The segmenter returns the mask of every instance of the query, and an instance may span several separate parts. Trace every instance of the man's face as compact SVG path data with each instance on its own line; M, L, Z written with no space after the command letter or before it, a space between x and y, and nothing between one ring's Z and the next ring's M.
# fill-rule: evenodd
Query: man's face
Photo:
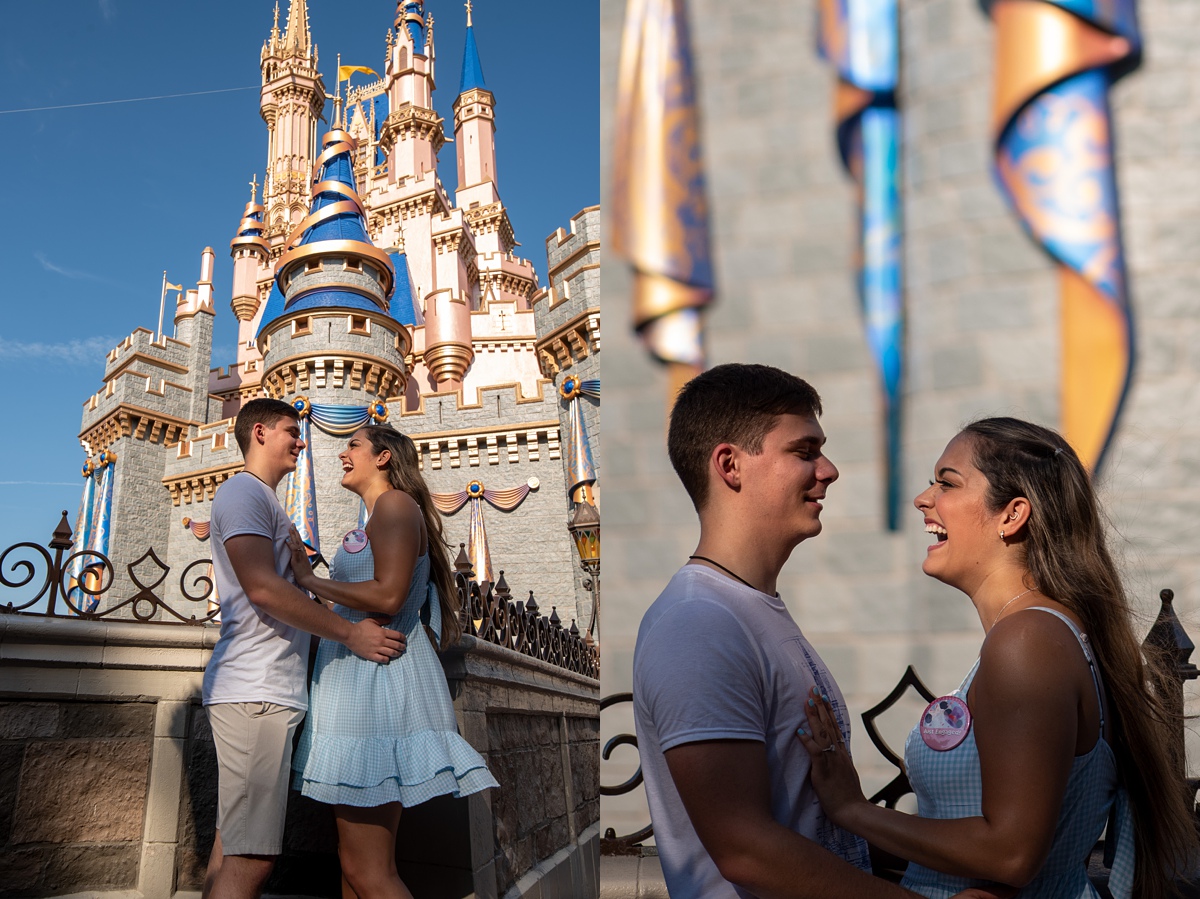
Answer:
M820 515L827 488L840 474L823 452L825 435L816 417L789 414L779 416L774 427L764 436L761 454L742 456L742 491L754 506L794 545L819 533L821 529Z
M256 436L261 436L264 457L273 467L277 466L286 473L295 470L299 454L306 444L302 441L299 421L289 417L282 417L269 427L261 423L255 426Z

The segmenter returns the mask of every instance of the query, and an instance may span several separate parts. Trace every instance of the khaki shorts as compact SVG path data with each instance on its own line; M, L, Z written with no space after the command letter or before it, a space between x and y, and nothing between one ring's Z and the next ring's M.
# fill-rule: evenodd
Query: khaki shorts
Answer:
M280 855L282 848L294 734L306 712L266 702L212 704L206 707L216 748L219 773L217 823L224 855Z

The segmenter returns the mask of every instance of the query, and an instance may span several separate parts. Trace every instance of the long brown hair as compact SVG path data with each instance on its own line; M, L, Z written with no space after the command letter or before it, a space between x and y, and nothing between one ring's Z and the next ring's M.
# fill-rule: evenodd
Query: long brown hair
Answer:
M1019 495L1029 499L1031 510L1021 543L1032 586L1072 611L1083 623L1101 670L1114 722L1111 743L1132 806L1137 860L1133 896L1146 899L1177 895L1176 875L1186 873L1197 857L1197 837L1183 776L1184 764L1173 732L1184 724L1164 703L1158 686L1169 682L1164 657L1143 653L1133 631L1129 601L1107 545L1104 522L1089 475L1071 446L1053 430L1012 418L988 418L969 424L962 433L970 438L976 467L987 477L989 511L997 512Z
M360 429L367 437L376 456L386 450L391 453L386 472L391 486L406 493L416 501L422 512L427 534L431 568L431 579L437 590L440 602L442 623L440 649L445 649L457 642L462 632L459 616L459 604L454 575L439 513L434 505L428 487L419 470L419 458L416 446L410 438L388 425L370 425Z

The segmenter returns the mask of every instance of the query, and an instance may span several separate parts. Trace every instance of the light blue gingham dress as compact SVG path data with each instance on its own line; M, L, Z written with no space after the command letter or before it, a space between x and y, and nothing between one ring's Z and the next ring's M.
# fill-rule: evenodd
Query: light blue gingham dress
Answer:
M439 622L437 590L430 580L430 561L428 551L417 562L404 606L385 626L406 634L406 652L386 665L363 660L337 642L321 639L316 659L308 715L292 764L301 793L323 803L370 807L397 801L407 808L440 795L464 796L498 785L481 757L458 733L448 685L439 660L421 622L422 608L429 602L434 623ZM334 581L359 582L373 578L374 564L370 543L357 554L338 549L330 572ZM335 612L350 621L360 621L371 614L335 605Z
M1115 899L1126 899L1131 894L1133 871L1133 826L1125 791L1118 789L1118 773L1114 753L1103 737L1104 719L1101 699L1101 736L1090 752L1074 758L1050 854L1037 877L1017 893L1018 899L1091 899L1100 895L1087 879L1087 860L1116 804L1116 828L1107 835L1117 847L1109 885ZM974 727L960 745L948 751L936 751L925 744L918 725L908 735L905 752L908 776L918 801L918 816L941 820L982 816L982 780ZM911 863L901 884L922 896L945 899L969 887L988 887L988 881L945 874ZM1069 619L1051 608L1030 607L1057 616L1070 627L1089 662L1099 700L1102 692L1087 640ZM978 660L954 695L964 701L978 668Z

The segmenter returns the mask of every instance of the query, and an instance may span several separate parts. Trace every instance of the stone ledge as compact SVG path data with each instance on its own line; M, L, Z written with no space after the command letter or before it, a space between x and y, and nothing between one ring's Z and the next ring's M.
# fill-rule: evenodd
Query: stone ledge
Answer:
M503 899L592 899L600 896L600 883L598 866L600 829L597 822L583 832L577 841L563 848L548 858L536 863L503 895Z
M43 644L60 646L97 645L115 647L151 647L211 650L216 644L219 634L219 627L162 623L146 623L124 620L89 620L12 614L0 614L0 646L8 643Z
M600 864L601 876L601 899L669 899L658 857L602 856Z

